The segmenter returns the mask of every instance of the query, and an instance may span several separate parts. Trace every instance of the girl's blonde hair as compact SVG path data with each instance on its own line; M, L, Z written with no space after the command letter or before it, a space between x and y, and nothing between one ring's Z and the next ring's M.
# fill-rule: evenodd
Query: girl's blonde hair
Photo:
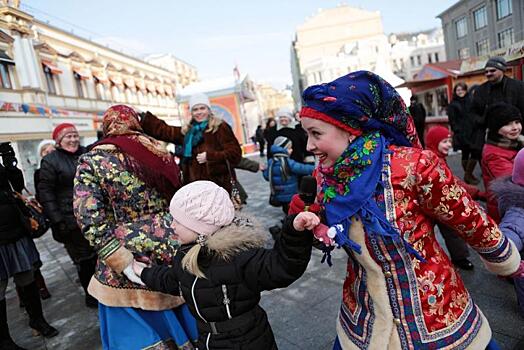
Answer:
M200 278L206 278L205 274L203 273L198 264L198 256L201 250L202 246L198 243L191 247L182 260L182 265L183 269L196 276Z
M209 107L208 106L209 112L208 126L205 132L208 132L215 133L218 129L223 120L215 116ZM187 132L188 132L191 127L191 123L187 123L182 127L181 131L184 136Z

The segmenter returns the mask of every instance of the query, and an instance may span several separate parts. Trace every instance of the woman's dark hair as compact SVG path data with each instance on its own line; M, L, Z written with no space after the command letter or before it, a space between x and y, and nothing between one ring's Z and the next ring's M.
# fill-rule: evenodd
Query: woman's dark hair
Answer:
M271 127L270 124L272 121L276 123L275 119L273 118L268 118L266 124L265 128L267 129Z
M456 84L453 89L453 94L456 95L456 90L459 86L460 87L467 92L468 91L468 87L466 83L462 82L460 82Z

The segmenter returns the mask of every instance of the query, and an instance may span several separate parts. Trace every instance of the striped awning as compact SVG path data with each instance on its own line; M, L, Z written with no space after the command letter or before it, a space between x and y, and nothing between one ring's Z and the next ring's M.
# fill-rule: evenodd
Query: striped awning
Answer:
M44 70L52 74L56 74L55 75L64 73L63 72L63 71L56 66L57 65L52 62L47 60L42 60L42 64L44 68Z

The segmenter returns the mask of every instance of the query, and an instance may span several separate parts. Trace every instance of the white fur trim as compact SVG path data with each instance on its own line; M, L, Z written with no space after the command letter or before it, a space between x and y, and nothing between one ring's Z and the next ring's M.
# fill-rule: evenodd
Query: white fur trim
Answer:
M489 271L502 276L507 276L517 271L521 260L518 251L516 247L512 241L508 239L509 243L507 249L503 251L502 255L507 254L508 250L511 249L511 253L510 257L506 260L502 262L490 262L486 260L481 257L482 260L486 267Z

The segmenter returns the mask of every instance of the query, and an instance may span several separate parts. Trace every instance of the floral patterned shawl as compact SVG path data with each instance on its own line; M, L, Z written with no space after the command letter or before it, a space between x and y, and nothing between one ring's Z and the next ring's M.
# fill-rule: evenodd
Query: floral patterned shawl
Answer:
M164 149L158 141L144 134L139 122L138 113L132 108L125 105L116 105L111 107L104 113L103 120L103 130L105 138L94 145L111 144L116 146L125 154L125 166L127 170L133 173L137 176L149 186L154 188L160 192L168 201L181 185L180 178L180 171L172 156L168 151Z

